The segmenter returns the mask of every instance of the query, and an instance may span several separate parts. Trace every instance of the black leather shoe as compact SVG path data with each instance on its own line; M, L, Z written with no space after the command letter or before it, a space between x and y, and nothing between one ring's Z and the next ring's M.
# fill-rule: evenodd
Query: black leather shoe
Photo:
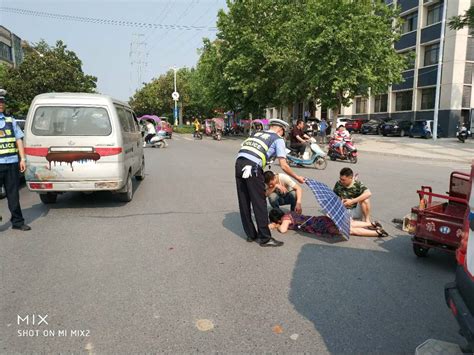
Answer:
M246 241L250 243L253 242L257 241L256 240L256 239L248 237L247 237Z
M25 224L24 224L20 226L12 226L12 229L20 230L23 231L27 231L31 230L31 227Z
M279 247L283 245L284 243L280 241L275 240L274 238L270 238L266 243L260 243L259 245L262 247Z

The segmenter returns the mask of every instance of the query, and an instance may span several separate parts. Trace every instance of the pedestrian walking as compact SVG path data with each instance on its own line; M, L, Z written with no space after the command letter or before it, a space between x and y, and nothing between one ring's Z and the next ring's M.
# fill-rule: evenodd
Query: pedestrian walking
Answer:
M237 156L235 167L235 172L238 201L242 224L247 237L248 242L256 241L261 247L278 247L284 244L283 242L275 240L271 235L269 227L267 207L265 193L264 175L263 170L269 160L275 157L279 160L280 166L284 172L292 177L300 183L304 183L304 178L294 173L287 163L286 158L286 150L283 138L289 127L288 123L280 119L271 119L269 130L256 133L243 142ZM251 206L254 212L257 225L256 229L251 217Z
M24 135L20 128L12 117L5 116L5 99L6 91L0 88L0 187L3 183L5 187L8 206L11 213L11 218L12 228L23 231L27 231L31 229L25 222L22 213L19 200L19 191L20 177L19 173L26 171L26 161L22 139Z
M325 144L326 142L326 133L328 126L328 124L324 118L323 118L320 123L319 126L319 132L320 142L321 144Z

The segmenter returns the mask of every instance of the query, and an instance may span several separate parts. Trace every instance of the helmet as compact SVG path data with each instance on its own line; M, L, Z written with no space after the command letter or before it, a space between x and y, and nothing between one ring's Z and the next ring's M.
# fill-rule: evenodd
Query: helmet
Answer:
M289 124L285 121L280 119L271 119L269 120L269 124L270 126L274 125L282 127L284 130L288 130L290 128Z

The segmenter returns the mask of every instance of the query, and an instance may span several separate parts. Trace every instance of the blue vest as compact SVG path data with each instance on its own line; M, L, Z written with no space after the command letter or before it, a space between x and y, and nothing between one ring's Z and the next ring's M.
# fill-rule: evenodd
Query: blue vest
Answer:
M282 139L279 135L273 132L265 131L261 132L258 132L253 135L245 140L242 144L237 157L245 156L243 154L248 154L254 156L262 162L262 169L266 166L267 161L270 157L268 155L268 151L271 145L278 139Z

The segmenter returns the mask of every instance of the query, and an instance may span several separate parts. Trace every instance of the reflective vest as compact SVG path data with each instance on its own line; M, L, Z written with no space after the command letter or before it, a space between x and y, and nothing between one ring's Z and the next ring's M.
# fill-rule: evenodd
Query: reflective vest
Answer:
M273 132L266 131L262 132L258 132L253 135L245 140L242 144L238 156L241 156L241 153L249 154L261 160L263 169L265 167L268 159L269 159L268 152L270 146L278 139L282 139L279 135Z
M9 156L13 156L18 153L18 149L16 145L16 140L13 127L13 119L10 117L4 117L5 122L5 126L0 129L0 158Z

